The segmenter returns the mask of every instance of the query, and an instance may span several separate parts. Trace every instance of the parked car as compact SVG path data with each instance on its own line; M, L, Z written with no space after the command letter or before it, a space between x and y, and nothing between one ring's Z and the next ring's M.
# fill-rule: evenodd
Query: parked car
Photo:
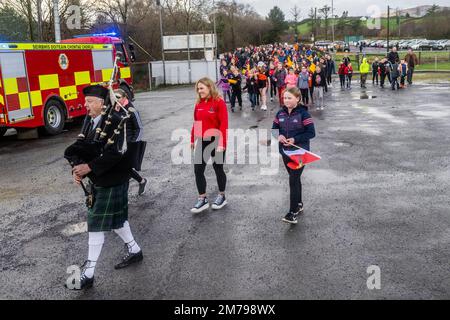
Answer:
M431 46L432 44L432 49L435 50L444 50L444 46L440 43L438 42L440 41L430 41Z
M334 50L334 46L332 42L330 41L324 40L326 41L317 41L313 44L317 47L320 48L322 48L328 51L329 50Z
M418 49L421 50L432 50L433 48L433 42L431 41L423 41L419 43Z

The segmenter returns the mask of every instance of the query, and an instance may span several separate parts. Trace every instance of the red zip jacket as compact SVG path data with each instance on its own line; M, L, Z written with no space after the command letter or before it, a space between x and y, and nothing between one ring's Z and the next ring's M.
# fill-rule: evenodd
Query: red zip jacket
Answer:
M220 132L218 146L226 149L227 141L228 117L228 113L226 105L222 98L218 98L215 100L209 100L203 99L195 106L194 113L194 123L191 132L191 143L194 143L195 138L199 138L216 136L217 130L211 130L208 132L209 129L218 129Z

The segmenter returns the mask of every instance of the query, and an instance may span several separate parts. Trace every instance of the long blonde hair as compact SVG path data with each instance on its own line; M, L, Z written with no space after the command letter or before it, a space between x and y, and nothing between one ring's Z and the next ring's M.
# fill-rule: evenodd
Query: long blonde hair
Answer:
M197 103L201 102L201 98L198 92L198 86L200 83L208 87L209 91L209 97L206 99L212 98L212 100L217 100L215 99L221 98L221 96L217 88L215 83L210 78L206 77L204 77L197 81L195 85L195 89L197 96Z

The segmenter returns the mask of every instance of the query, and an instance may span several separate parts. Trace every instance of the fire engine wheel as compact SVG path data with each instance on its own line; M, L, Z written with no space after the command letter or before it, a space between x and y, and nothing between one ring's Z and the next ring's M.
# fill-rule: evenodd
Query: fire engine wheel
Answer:
M0 138L3 137L7 130L7 128L3 127L1 128L0 129Z
M46 132L51 135L55 135L61 133L64 127L65 123L65 114L62 107L61 103L55 100L50 100L47 104L44 110L44 120L45 124L44 128Z
M127 85L121 85L120 88L126 92L124 93L126 93L129 100L132 101L133 101L134 96L133 95L131 91Z

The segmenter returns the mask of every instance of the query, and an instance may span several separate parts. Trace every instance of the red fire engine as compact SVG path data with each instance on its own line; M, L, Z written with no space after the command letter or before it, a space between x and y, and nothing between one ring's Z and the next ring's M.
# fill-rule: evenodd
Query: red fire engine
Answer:
M64 40L59 43L0 43L0 138L8 128L14 128L18 130L43 127L48 134L59 134L63 129L66 121L86 114L82 89L88 85L106 82L110 79L116 54L120 56L119 66L115 87L120 87L133 99L132 77L130 67L134 53L130 56L124 46L124 42L119 38L107 36L91 36Z

